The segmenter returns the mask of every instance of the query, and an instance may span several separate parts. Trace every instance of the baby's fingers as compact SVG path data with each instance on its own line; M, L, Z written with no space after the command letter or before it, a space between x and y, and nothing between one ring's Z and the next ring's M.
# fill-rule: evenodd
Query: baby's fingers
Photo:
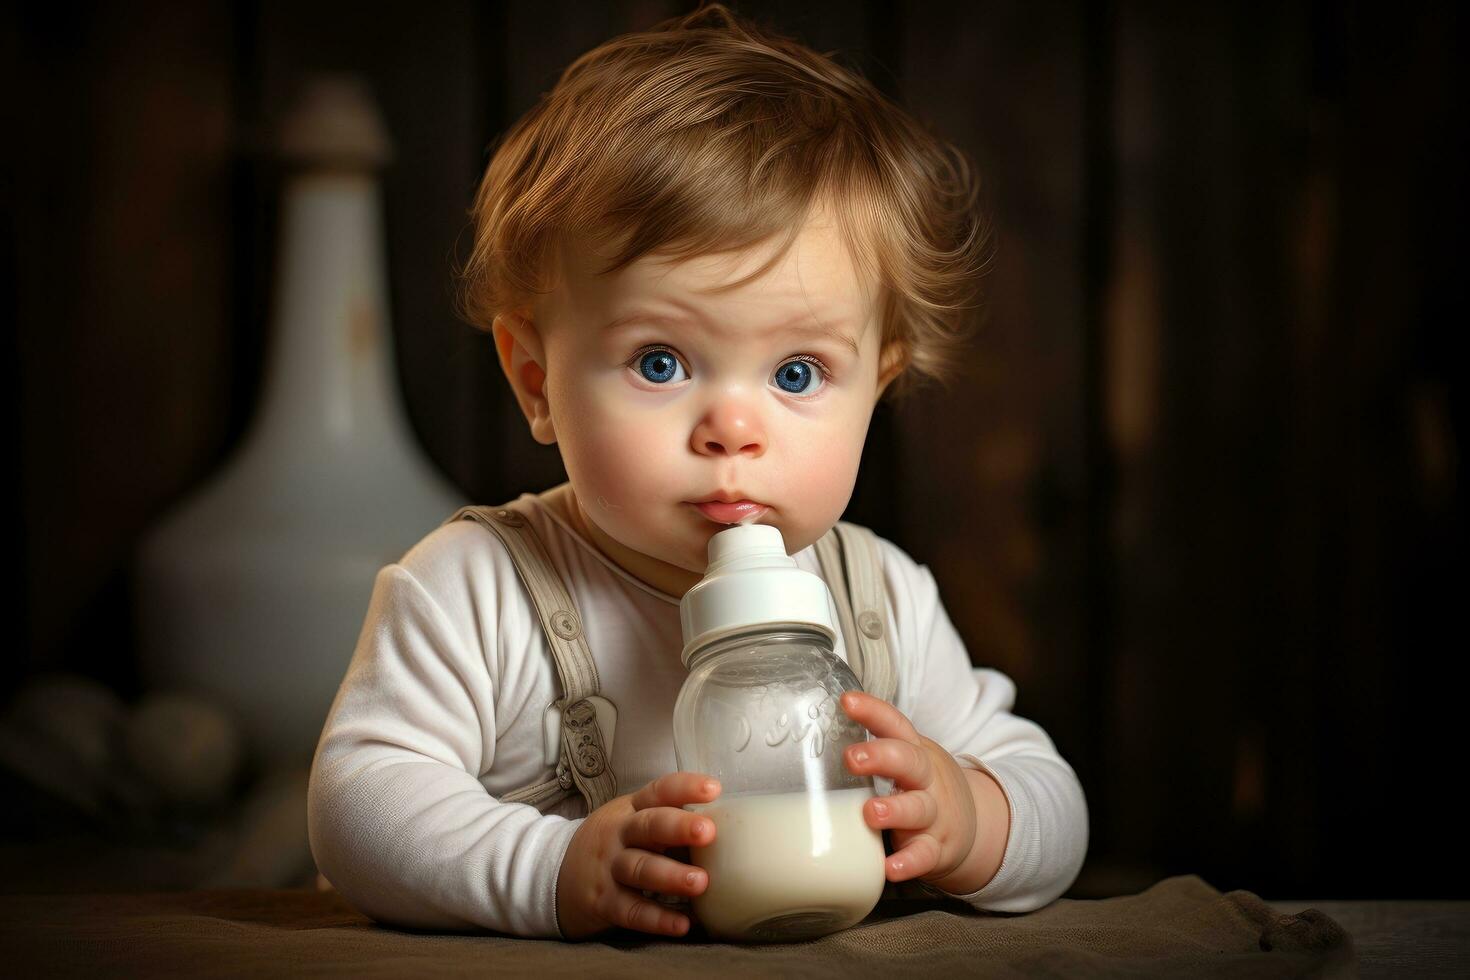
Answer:
M624 826L621 839L624 846L658 851L677 846L702 846L713 842L715 831L713 821L708 817L671 807L664 806L636 812Z
M899 788L907 790L927 788L934 778L934 767L929 755L921 746L897 739L884 738L850 745L845 751L847 766L851 773L861 776L880 776L892 780Z
M886 877L889 881L900 882L925 875L933 871L937 865L940 854L940 846L936 839L926 834L920 834L911 839L898 851L885 860Z
M848 691L841 696L841 704L849 717L878 737L899 739L916 745L920 744L920 736L911 721L892 704L861 691Z
M666 774L650 782L633 794L631 804L635 810L643 810L655 807L678 807L688 803L700 803L712 801L719 796L720 788L719 782L703 774L690 772L676 772Z
M670 895L694 896L703 893L708 884L706 872L662 855L634 848L625 848L613 860L611 870L615 880L634 889L643 889Z
M932 826L938 815L938 804L928 791L917 790L869 800L864 807L868 825L876 829L922 830Z
M690 925L688 917L647 899L626 887L616 887L609 890L598 912L604 920L615 926L658 935L681 936L687 933Z

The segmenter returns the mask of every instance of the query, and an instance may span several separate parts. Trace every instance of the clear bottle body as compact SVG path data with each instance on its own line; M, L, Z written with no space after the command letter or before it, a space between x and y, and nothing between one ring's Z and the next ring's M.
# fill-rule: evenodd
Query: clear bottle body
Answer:
M692 902L696 917L714 937L743 941L790 941L822 935L856 924L874 907L885 883L882 836L864 823L861 806L874 794L873 780L850 774L843 761L846 746L866 740L867 732L847 717L838 700L845 691L862 689L849 668L833 651L830 640L815 631L781 628L754 631L715 643L690 658L691 669L674 709L674 740L679 769L709 774L722 782L722 796L712 804L689 807L707 813L716 823L715 843L691 850L691 860L709 871L709 888Z

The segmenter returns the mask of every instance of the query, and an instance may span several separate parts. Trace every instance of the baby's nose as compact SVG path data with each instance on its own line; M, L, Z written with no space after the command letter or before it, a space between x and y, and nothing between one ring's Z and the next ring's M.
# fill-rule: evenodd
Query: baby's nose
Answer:
M760 421L754 409L734 401L726 401L712 407L701 420L692 434L692 447L696 453L707 455L749 455L757 457L764 453L766 438Z
M763 451L763 445L758 442L749 442L742 445L738 441L725 443L713 440L705 440L703 451L710 455L747 454L758 457Z

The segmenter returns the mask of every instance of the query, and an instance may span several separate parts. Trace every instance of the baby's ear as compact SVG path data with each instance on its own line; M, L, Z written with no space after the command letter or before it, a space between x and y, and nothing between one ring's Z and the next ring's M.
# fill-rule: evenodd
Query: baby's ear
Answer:
M880 352L876 397L881 397L887 386L902 373L908 362L907 352L902 343L895 340L886 344Z
M546 364L544 348L534 322L522 310L497 315L491 327L501 365L523 413L526 417L533 437L539 444L550 445L557 442L545 392Z

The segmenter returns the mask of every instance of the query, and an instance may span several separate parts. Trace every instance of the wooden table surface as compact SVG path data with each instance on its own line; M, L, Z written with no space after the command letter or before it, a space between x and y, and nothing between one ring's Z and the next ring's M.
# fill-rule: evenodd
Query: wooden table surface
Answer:
M160 976L142 965L165 961L170 941L189 957L170 962L196 962L197 949L268 933L270 942L306 942L319 968L323 951L307 942L313 936L340 943L344 926L359 929L369 921L317 891L300 889L253 892L190 892L173 902L173 893L92 895L38 895L34 893L0 896L0 946L13 945L8 955L34 958L43 947L54 951L57 938L108 948L113 959L125 952L134 957L134 976ZM1470 901L1272 901L1269 908L1281 915L1293 915L1312 907L1331 918L1351 937L1358 977L1470 977ZM348 937L353 942L406 943L427 941L388 930L380 935L371 930ZM281 955L282 973L292 973L290 953L273 944L270 956ZM437 937L449 953L464 937ZM295 933L302 920L319 932ZM1065 911L1086 913L1085 903ZM118 934L126 934L126 942L118 946Z
M1360 974L1366 980L1407 977L1470 977L1470 901L1335 901L1271 900L1269 904L1284 914L1294 914L1313 907L1338 922L1352 938L1357 955Z

